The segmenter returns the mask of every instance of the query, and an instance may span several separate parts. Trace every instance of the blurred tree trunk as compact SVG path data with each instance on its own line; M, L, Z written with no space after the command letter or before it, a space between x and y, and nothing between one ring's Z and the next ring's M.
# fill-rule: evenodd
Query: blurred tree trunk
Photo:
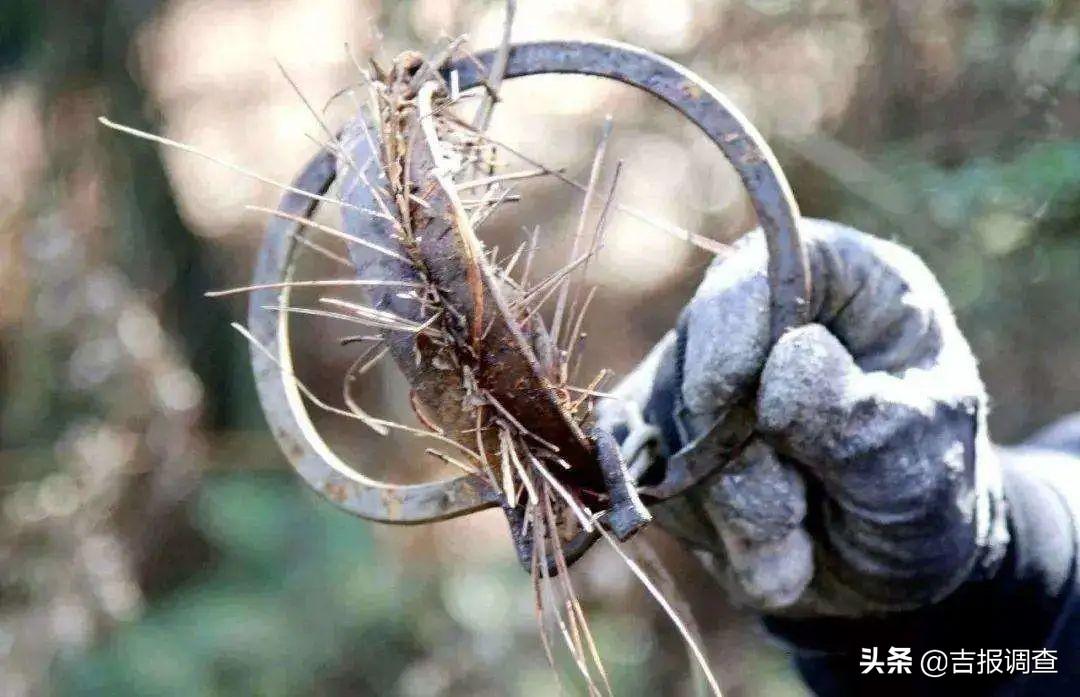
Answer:
M0 682L11 695L41 693L55 652L85 646L105 629L137 612L145 595L163 592L206 564L207 547L188 525L183 505L196 484L205 454L201 431L221 431L236 424L241 411L233 384L247 375L245 350L230 334L224 310L201 296L214 283L205 247L182 222L157 146L104 130L95 119L100 114L144 130L159 131L159 119L144 90L134 43L141 27L154 18L159 2L59 0L23 8L37 13L26 25L42 32L38 53L26 57L40 94L48 167L18 230L29 293L24 326L3 338L7 384L0 435L7 450L19 448L17 465L0 475L7 519L0 535L0 630L20 640L0 661Z
M110 157L103 195L114 223L110 237L110 255L138 289L152 296L166 330L180 342L187 360L202 382L207 398L204 402L205 426L212 430L226 429L245 419L235 394L237 376L247 376L246 350L233 336L223 304L207 301L202 293L215 286L207 247L182 222L158 146L104 130L95 121L90 126ZM154 133L161 130L161 116L146 94L135 44L140 28L149 23L165 3L158 0L115 0L108 2L59 1L47 3L47 46L52 47L45 67L46 111L57 113L69 90L89 88L100 92L99 109L114 121Z

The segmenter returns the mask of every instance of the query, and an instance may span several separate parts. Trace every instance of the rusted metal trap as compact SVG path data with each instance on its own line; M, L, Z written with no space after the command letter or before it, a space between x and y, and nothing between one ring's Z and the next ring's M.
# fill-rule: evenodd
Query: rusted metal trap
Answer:
M670 459L658 484L640 488L630 475L615 439L582 416L581 401L568 397L550 332L520 298L527 290L515 287L486 257L446 177L448 158L434 118L451 94L484 86L498 54L494 50L425 70L424 60L404 55L381 83L383 105L376 124L359 117L345 127L334 144L308 163L283 198L263 242L253 283L276 286L255 291L250 299L249 328L257 345L251 355L262 406L282 450L306 482L334 505L363 518L395 524L427 523L501 505L523 566L553 575L586 552L604 526L622 541L650 520L646 504L679 495L721 465L750 435L748 423L719 425ZM351 256L359 277L371 281L369 311L386 320L382 338L438 437L475 458L457 478L418 485L394 485L364 476L362 465L344 461L320 435L308 411L302 386L294 379L289 320L296 257L313 213L336 179L340 180L343 230L353 241ZM804 321L809 293L807 264L798 233L799 213L788 184L763 138L719 92L694 73L651 52L612 42L540 42L512 45L506 57L504 79L551 73L589 75L618 81L646 91L678 110L712 139L740 176L768 240L772 339ZM562 525L550 507L538 508L534 485L559 490L560 512L577 519L575 532L564 540L538 538L536 522L547 516L549 537ZM534 534L524 532L532 519Z

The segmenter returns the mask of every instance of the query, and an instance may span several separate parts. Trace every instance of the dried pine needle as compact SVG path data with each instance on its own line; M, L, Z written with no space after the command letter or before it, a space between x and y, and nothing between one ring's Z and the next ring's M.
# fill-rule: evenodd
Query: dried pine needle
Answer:
M679 616L666 598L644 572L621 548L618 542L600 524L600 534L659 604L679 631L704 675L710 689L715 697L723 697L719 685L708 664L707 660L686 624Z
M278 210L256 205L246 205L246 209L262 212L319 230L327 234L344 240L348 242L360 245L395 259L411 264L411 260L393 251L381 246L304 217L295 215ZM374 217L383 217L383 214L354 206L351 207Z
M385 280L387 281L351 279L325 279L256 284L213 291L204 292L205 297L213 298L262 290L302 287L386 286L420 288L420 284L402 281Z

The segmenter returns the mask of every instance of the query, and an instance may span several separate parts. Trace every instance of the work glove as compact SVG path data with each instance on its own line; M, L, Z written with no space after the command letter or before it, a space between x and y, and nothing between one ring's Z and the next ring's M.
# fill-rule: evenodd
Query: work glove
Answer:
M967 580L991 575L1006 545L1000 470L987 435L985 394L971 350L959 330L943 291L921 260L902 247L832 222L803 219L800 225L811 273L810 323L789 331L770 345L767 255L762 232L750 233L713 264L676 325L601 408L598 422L622 440L642 483L663 481L666 459L734 419L748 419L753 428L733 456L689 492L652 507L657 521L702 554L736 601L772 614L791 616L854 616L915 608L942 599Z

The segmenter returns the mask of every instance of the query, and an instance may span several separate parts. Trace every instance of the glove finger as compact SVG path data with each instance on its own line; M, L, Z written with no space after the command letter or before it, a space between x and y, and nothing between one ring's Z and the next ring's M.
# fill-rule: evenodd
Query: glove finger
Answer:
M757 402L759 431L771 436L783 452L809 466L835 494L850 498L851 503L879 510L911 508L907 497L923 497L926 491L940 486L940 477L963 472L972 459L977 419L975 398L946 399L913 380L905 380L883 372L864 372L840 342L821 325L808 325L787 333L775 346L764 369Z
M671 372L675 334L670 330L650 351L646 356L611 392L615 399L605 399L598 402L596 410L596 425L610 432L620 441L625 440L629 423L645 412L650 401L658 390L671 388L666 385L665 375Z
M936 367L950 374L950 383L971 394L981 391L974 359L955 322L947 300L937 281L918 257L903 247L833 222L803 218L800 227L811 273L810 317L829 328L850 351L863 369L903 376L909 371ZM679 320L677 357L683 374L682 398L689 412L715 417L726 405L750 392L769 352L768 315L770 293L767 278L767 251L763 235L759 229L744 236L730 255L715 262Z
M713 265L691 301L684 310L677 325L675 358L678 374L676 378L680 388L681 405L691 437L712 423L729 406L749 396L768 353L769 331L769 289L765 271L767 264L766 249L760 234L750 234L737 245L733 254Z
M728 562L726 571L736 599L760 609L776 610L790 606L801 596L813 577L814 566L811 540L803 526L807 508L805 486L801 476L794 468L783 462L771 448L760 439L756 439L711 482L705 494L704 508L720 536Z
M599 401L596 412L596 426L611 433L620 444L620 450L632 477L640 480L658 459L666 458L670 454L668 446L678 447L680 441L673 418L676 388L674 358L675 333L671 331L663 337L653 348L644 360L612 391L614 398Z
M989 498L978 493L988 488L989 480L977 486L976 463L992 461L992 456L976 458L976 435L980 426L979 397L961 396L948 384L948 376L937 375L939 385L922 378L900 378L885 372L863 372L840 342L821 325L810 325L789 332L777 343L763 371L758 400L758 428L780 452L799 461L821 480L827 497L826 517L827 547L841 562L837 574L851 573L866 593L895 603L897 593L906 601L925 601L954 586L977 549L978 540L987 534Z

